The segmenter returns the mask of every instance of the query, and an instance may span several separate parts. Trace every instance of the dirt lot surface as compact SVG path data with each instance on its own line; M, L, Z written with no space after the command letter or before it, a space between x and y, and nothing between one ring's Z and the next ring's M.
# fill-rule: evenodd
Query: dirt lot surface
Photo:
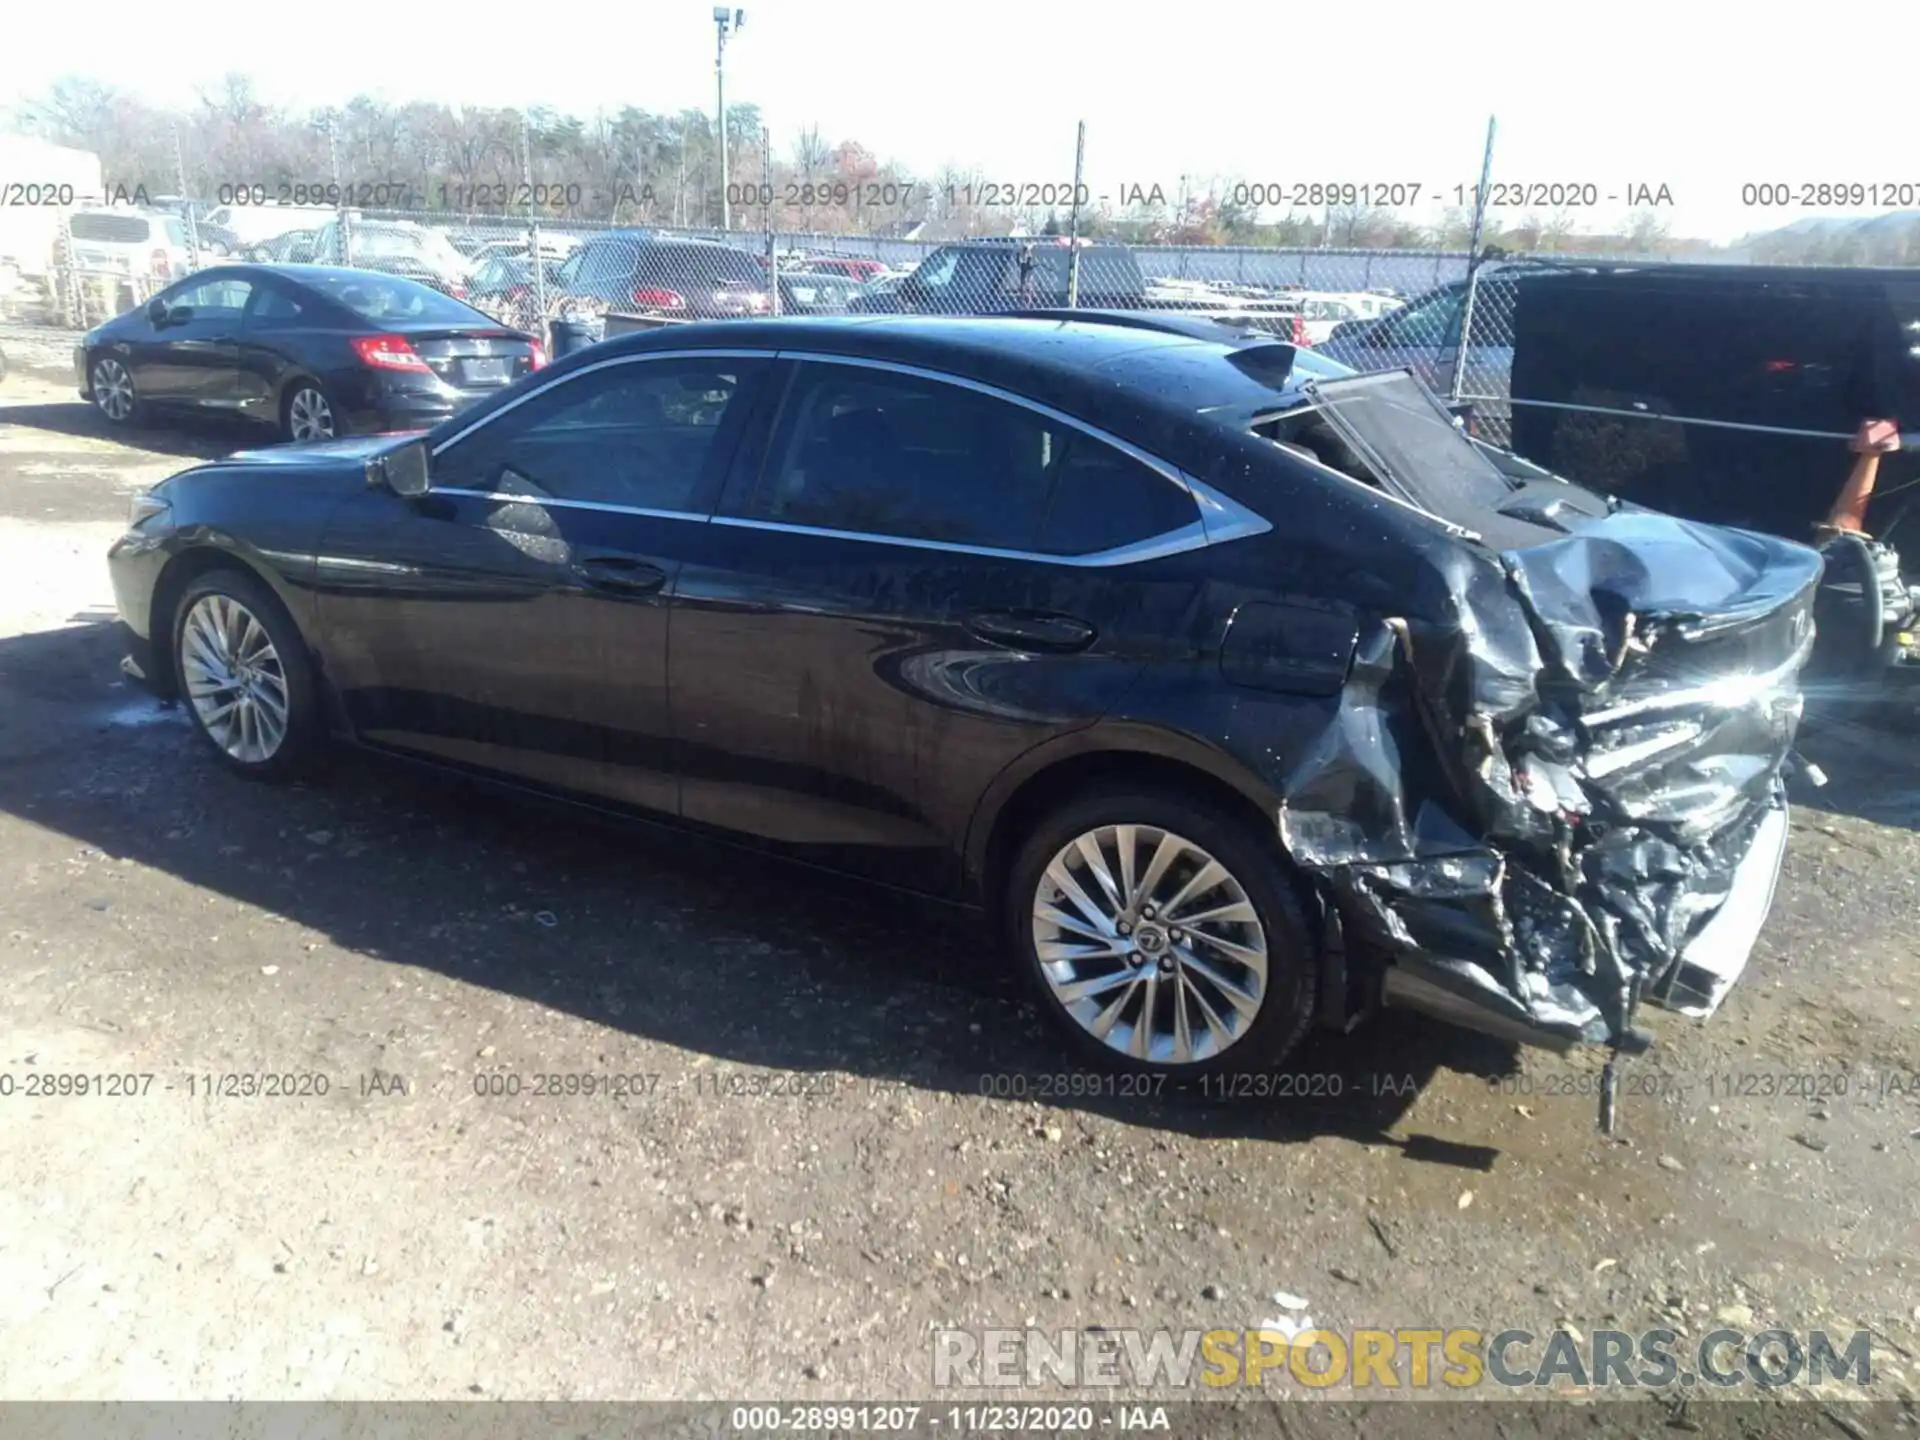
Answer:
M11 1398L524 1399L928 1397L939 1326L1247 1328L1284 1314L1332 1327L1795 1329L1874 1333L1872 1395L1909 1406L1920 1378L1920 943L1915 929L1920 773L1900 735L1837 721L1807 736L1834 783L1802 795L1777 908L1744 982L1707 1026L1656 1014L1660 1047L1628 1065L1619 1134L1596 1133L1593 1057L1526 1053L1393 1014L1300 1055L1301 1095L1235 1101L1058 1093L1059 1052L968 929L751 859L553 815L347 755L301 789L231 779L164 710L118 676L104 555L137 488L256 437L215 430L108 437L63 376L17 363L0 393L0 1245L0 1395ZM136 1076L138 1094L28 1095L30 1076ZM634 1077L622 1095L534 1094L538 1076ZM298 1095L207 1095L226 1076L290 1076Z

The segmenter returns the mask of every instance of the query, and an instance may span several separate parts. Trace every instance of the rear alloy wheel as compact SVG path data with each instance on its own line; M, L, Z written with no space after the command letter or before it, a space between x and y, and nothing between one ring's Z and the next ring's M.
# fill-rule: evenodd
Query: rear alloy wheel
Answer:
M136 415L138 403L131 375L122 361L107 356L95 362L90 373L91 393L95 404L104 417L113 425L129 425Z
M1229 816L1169 795L1143 791L1095 795L1069 806L1040 827L1015 863L1009 918L1044 1005L1090 1059L1118 1068L1185 1076L1274 1064L1293 1048L1308 1027L1317 986L1310 932L1277 858Z
M292 392L286 401L285 427L288 438L295 442L331 439L337 435L335 412L326 394L315 385L300 384Z
M312 674L303 641L276 599L257 580L234 571L214 570L192 581L181 601L174 628L174 656L180 693L186 700L198 731L232 769L251 776L275 776L292 771L313 747L319 732Z

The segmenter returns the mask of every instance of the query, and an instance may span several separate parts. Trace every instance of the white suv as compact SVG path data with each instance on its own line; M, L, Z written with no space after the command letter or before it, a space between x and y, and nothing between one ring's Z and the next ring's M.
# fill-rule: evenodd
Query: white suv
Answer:
M80 271L119 275L136 280L166 283L184 276L192 269L189 241L183 220L171 213L125 208L78 210L69 218L68 231L71 238L71 264Z

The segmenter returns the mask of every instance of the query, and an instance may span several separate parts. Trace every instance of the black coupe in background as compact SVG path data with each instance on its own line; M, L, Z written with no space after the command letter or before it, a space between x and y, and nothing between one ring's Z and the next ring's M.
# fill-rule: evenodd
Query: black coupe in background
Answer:
M1060 312L1050 317L781 320L672 326L591 346L425 436L274 448L192 468L143 494L109 560L132 673L183 699L203 742L243 775L282 774L333 736L607 809L645 813L986 910L1068 1037L1123 1068L1187 1076L1276 1062L1314 1022L1342 1027L1384 999L1538 1044L1636 1043L1640 999L1705 1015L1739 974L1768 908L1787 833L1783 791L1819 557L1788 542L1621 508L1478 443L1406 372L1356 377L1295 347L1191 317Z
M308 441L350 434L427 428L545 365L540 342L426 285L394 275L322 266L248 264L204 269L85 335L74 356L81 392L115 426L132 424L146 412L227 413L275 425L288 440Z

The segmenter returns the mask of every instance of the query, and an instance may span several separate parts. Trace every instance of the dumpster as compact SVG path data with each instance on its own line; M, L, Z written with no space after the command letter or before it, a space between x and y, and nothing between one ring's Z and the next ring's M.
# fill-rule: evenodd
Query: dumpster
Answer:
M601 341L605 336L606 325L603 317L574 315L555 318L551 323L551 355L556 360Z

